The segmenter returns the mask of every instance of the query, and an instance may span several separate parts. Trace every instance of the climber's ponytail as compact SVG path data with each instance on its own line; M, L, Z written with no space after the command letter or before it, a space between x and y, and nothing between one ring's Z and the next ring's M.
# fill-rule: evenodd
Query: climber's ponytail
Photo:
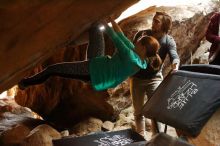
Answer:
M156 71L160 69L162 64L162 61L159 55L158 56L160 45L159 43L154 37L150 36L142 36L140 39L141 43L146 47L146 54L147 58L146 59L148 63L148 68L151 70Z

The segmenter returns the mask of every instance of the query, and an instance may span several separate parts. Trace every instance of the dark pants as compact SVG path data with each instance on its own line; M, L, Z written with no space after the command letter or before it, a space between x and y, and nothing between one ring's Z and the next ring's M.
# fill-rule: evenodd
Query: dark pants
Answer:
M99 30L98 26L92 26L89 31L89 43L87 53L87 59L86 61L68 62L64 62L51 65L39 73L27 78L23 79L19 82L19 87L24 88L30 85L34 85L39 84L44 82L51 76L57 76L74 79L77 79L85 81L90 81L89 66L89 60L92 58L99 56L103 56L104 54L105 46L104 41L103 34L104 33Z
M220 65L220 52L213 61L208 64L216 65Z

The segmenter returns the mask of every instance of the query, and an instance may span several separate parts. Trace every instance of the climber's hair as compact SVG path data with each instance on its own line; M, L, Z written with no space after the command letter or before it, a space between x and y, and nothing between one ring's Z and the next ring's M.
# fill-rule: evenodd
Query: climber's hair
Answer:
M141 36L138 40L142 43L141 44L146 47L146 59L148 63L149 69L154 70L152 71L159 70L162 64L162 61L159 55L158 56L160 45L156 38L155 38L151 36L143 35L145 36Z
M171 16L164 12L158 12L160 11L156 12L155 16L154 17L158 15L159 15L163 16L162 23L162 31L166 33L170 32L169 31L172 27L172 20Z

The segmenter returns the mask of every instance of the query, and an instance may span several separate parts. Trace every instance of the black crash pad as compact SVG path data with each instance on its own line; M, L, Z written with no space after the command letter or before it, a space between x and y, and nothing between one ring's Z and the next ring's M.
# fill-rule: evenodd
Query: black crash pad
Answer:
M74 138L72 137L55 140L53 140L53 142L54 146L123 146L132 143L141 141L145 141L145 139L137 133L131 130L132 129L127 129L125 130L116 131L110 132L103 132L89 135L80 137L76 137Z
M173 73L169 74L163 81L157 89L154 94L144 106L143 111L142 111L145 117L153 119L172 126L185 132L193 136L197 136L201 130L204 125L212 115L220 106L220 75L218 75L220 68L219 66L209 65L194 65L192 66L185 66L180 69L183 69Z

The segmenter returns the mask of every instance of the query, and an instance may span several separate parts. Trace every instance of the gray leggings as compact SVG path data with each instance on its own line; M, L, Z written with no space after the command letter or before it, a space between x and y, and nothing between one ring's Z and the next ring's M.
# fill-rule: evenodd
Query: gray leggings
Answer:
M89 43L87 53L87 60L85 61L69 62L65 62L54 64L49 66L45 69L37 74L36 74L32 76L21 80L20 84L24 87L31 85L34 85L42 83L47 80L50 76L58 76L67 78L76 79L82 80L87 82L90 81L89 64L89 60L92 58L99 56L104 56L105 48L103 33L103 32L99 30L98 26L92 26L89 30Z

